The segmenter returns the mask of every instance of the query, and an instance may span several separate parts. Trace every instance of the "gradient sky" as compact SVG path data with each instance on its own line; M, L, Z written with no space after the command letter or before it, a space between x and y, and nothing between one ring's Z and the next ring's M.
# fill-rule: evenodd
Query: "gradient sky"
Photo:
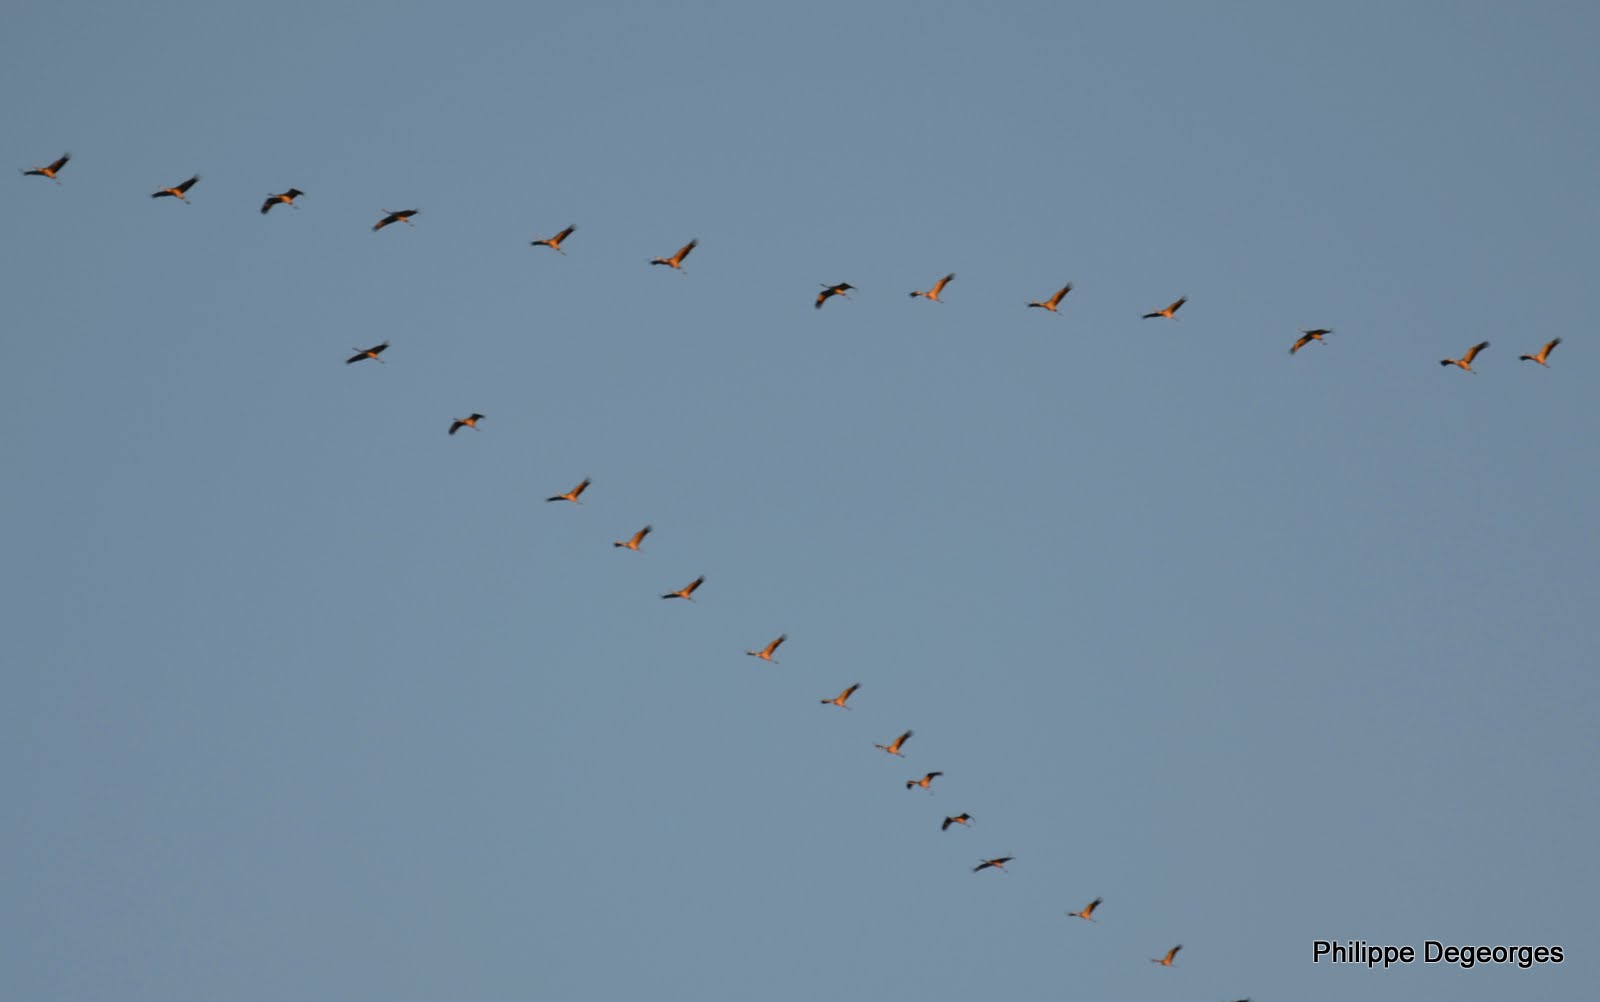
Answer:
M30 1002L339 999L747 999L1574 1000L1596 992L1597 487L1594 339L1582 330L1596 266L1596 11L1592 4L892 4L238 5L20 3L0 34L5 166L75 155L60 179L0 178L3 715L0 719L0 997ZM1313 939L1565 946L1559 967L1362 969L1310 963ZM190 207L148 193L201 172ZM645 263L699 238L681 276ZM388 339L386 364L342 364L352 349ZM302 208L258 214L262 198L295 185ZM1476 376L1438 365L1486 339ZM421 208L414 225L370 231L384 209ZM576 222L564 256L527 244ZM741 654L787 632L776 667ZM1073 282L1059 316L1023 307ZM953 270L943 305L907 298ZM1549 370L1516 359L1560 334ZM694 604L656 598L704 573ZM544 503L589 475L582 506ZM860 288L814 311L820 282ZM903 762L872 749L911 727ZM1337 332L1290 357L1298 328ZM859 680L850 713L818 704ZM995 854L1017 857L1006 874L970 870ZM1177 321L1139 318L1187 294ZM641 553L609 545L653 523ZM478 411L482 427L447 437L450 420ZM941 833L939 819L964 810L978 824ZM1101 895L1097 924L1065 917ZM931 795L902 784L940 769ZM1182 942L1175 969L1147 962Z

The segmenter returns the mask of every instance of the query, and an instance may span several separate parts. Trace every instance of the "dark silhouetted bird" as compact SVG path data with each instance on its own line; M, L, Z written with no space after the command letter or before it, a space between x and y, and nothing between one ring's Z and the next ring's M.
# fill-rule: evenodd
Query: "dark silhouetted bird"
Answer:
M841 283L831 286L824 286L823 291L818 294L815 301L815 308L820 309L828 299L834 296L838 296L849 299L847 292L856 288L848 283Z
M410 221L411 217L419 213L420 209L413 209L394 211L384 209L385 216L371 228L374 232L378 231L396 222L403 222L410 226L415 226Z
M170 197L175 197L186 204L190 204L185 195L200 179L200 175L196 174L189 179L173 187L161 188L151 194L151 198Z
M23 176L41 176L49 179L59 184L58 174L71 159L70 152L64 154L51 164L22 171Z
M346 360L346 365L366 359L377 360L380 364L384 361L378 356L390 346L387 340L382 343L365 349L357 348L351 349L357 353Z
M284 204L296 208L293 200L305 193L297 188L291 188L282 193L269 195L261 206L260 213L266 215L275 205Z

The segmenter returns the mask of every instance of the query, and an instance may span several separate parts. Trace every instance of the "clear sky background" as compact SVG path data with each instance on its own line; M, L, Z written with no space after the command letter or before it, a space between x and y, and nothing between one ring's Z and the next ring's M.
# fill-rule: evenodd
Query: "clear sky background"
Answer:
M1597 436L1594 299L1599 17L1591 4L858 4L272 5L17 3L0 33L5 167L75 156L60 179L0 177L0 439L4 694L0 702L0 997L17 1000L855 999L1578 1000L1597 990ZM1404 944L1563 944L1567 962L1534 970L1312 966L1316 938ZM645 262L700 239L681 276ZM414 225L370 232L382 209L421 208ZM1486 339L1476 376L1437 364ZM200 172L189 206L147 195ZM385 364L342 364L352 349L388 340ZM303 207L258 214L264 196L293 186ZM564 256L527 244L576 222ZM813 310L818 285L843 281L860 291ZM1059 316L1023 307L1073 282ZM776 667L742 655L786 631ZM1560 334L1548 371L1516 358ZM907 298L953 270L943 305ZM705 573L693 605L656 597ZM589 475L582 506L544 503ZM872 749L911 727L904 761ZM1337 332L1290 357L1298 328ZM818 704L859 680L851 712ZM447 437L450 420L477 410L482 428ZM1139 316L1189 295L1176 322ZM641 553L609 545L653 523ZM995 855L1015 855L1008 874L970 870ZM1101 895L1098 924L1065 917ZM939 769L931 795L902 784ZM1181 942L1175 969L1147 962Z

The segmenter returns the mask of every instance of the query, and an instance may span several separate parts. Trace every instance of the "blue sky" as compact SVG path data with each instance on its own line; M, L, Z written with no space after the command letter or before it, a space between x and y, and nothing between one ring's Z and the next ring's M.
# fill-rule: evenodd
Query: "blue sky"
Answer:
M8 162L23 169L74 153L61 178L1 182L4 355L0 385L6 684L0 763L10 822L0 829L0 996L26 1000L668 998L1573 999L1594 991L1596 598L1594 351L1580 324L1594 271L1594 11L1583 5L1120 5L882 5L397 6L387 10L23 4L0 38ZM1312 966L1313 939L1565 946L1567 962L1531 970ZM147 195L200 172L189 207ZM1486 339L1476 376L1437 365ZM700 239L681 275L645 263ZM384 209L421 208L414 225L370 231ZM386 340L385 364L343 365L351 349ZM262 198L293 185L302 207L258 214ZM527 244L576 222L565 257ZM1024 308L1072 281L1059 316ZM953 271L942 305L907 298ZM743 656L786 632L776 667ZM694 604L656 598L704 573ZM1561 335L1549 369L1516 360ZM912 727L903 762L872 749ZM589 476L582 506L543 502ZM859 680L849 713L818 704ZM859 287L815 311L820 283ZM1298 329L1336 330L1291 358ZM1006 874L970 870L998 854L1017 857ZM1139 319L1185 294L1177 321ZM640 553L609 545L653 524ZM1100 895L1097 924L1065 917ZM940 769L930 795L903 782ZM1175 969L1147 963L1182 942Z

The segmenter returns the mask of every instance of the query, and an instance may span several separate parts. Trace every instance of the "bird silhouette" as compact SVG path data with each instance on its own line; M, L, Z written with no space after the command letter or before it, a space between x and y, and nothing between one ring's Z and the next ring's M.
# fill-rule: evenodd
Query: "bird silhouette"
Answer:
M638 551L643 540L652 530L652 526L647 524L633 535L629 540L623 541L617 541L613 543L614 547L627 549L634 551Z
M905 742L912 736L913 732L908 729L888 745L876 744L873 746L892 755L903 757L903 753L900 750Z
M546 246L555 250L559 253L565 255L565 251L561 250L561 243L577 229L576 225L570 225L552 237L530 241L531 246Z
M922 297L934 302L941 302L940 296L945 286L955 278L955 273L950 273L937 281L929 291L915 291L908 294L912 298Z
M1175 956L1182 948L1182 944L1172 947L1162 958L1151 958L1151 962L1166 967L1172 967Z
M908 780L905 784L907 790L917 787L931 792L931 784L933 779L944 774L938 771L926 773L921 779L915 780Z
M546 498L546 502L566 501L580 504L579 497L591 485L591 480L586 477L578 484L567 492Z
M1302 336L1289 348L1289 353L1292 355L1313 341L1324 343L1323 337L1334 332L1330 329L1301 330Z
M1483 341L1469 348L1460 359L1444 359L1439 362L1443 366L1453 365L1469 372L1473 372L1471 365L1476 356L1490 345L1490 341Z
M1073 287L1072 283L1068 283L1047 300L1040 302L1028 302L1028 308L1041 308L1053 313L1057 313L1059 304L1067 294L1071 292Z
M833 705L842 708L848 709L847 702L856 690L860 689L860 683L855 683L850 685L834 698L820 700L821 705Z
M682 263L687 257L698 245L698 239L692 239L669 258L656 258L651 260L651 265L664 265L676 270L681 270Z
M291 188L282 193L269 195L261 206L260 213L265 215L275 206L279 204L289 205L293 208L298 208L293 204L295 199L305 193L297 188Z
M692 601L692 593L703 584L705 577L702 575L690 583L679 590L663 594L661 598L666 599L679 598Z
M823 291L818 294L815 301L815 308L820 309L828 299L834 296L849 298L847 292L856 288L848 283L840 283L832 286L824 286Z
M1145 319L1156 318L1162 318L1175 319L1175 314L1187 301L1187 296L1179 298L1163 309L1145 314L1141 317Z
M151 198L174 197L186 204L190 204L186 197L187 192L200 180L200 174L195 174L191 178L173 187L161 188L151 194Z
M745 654L776 664L773 654L779 646L785 642L786 638L786 634L782 634L760 650L746 650Z
M23 176L41 176L60 184L58 174L71 159L71 155L69 151L47 166L37 167L22 171Z
M419 213L420 209L413 209L394 211L385 209L380 211L386 214L380 221L373 225L372 230L376 232L396 222L403 222L410 227L415 225L410 221L411 217Z
M1067 913L1072 916L1091 921L1095 921L1092 917L1094 911L1102 902L1101 898L1097 897L1084 908L1080 911Z
M994 868L1006 873L1005 864L1013 860L1015 857L1008 856L982 860L978 865L973 868L974 873L990 868Z
M1547 367L1547 359L1551 351L1563 341L1559 336L1544 345L1542 349L1536 354L1531 355L1525 354L1519 356L1519 360L1525 360L1534 361L1542 366Z
M378 356L389 347L389 340L382 343L365 349L353 348L356 353L346 360L346 365L366 359L377 360L380 364L384 361Z
M968 826L972 824L973 820L969 814L964 812L958 815L945 817L941 825L941 831L948 830L952 824L959 824L963 826Z
M478 422L484 419L485 415L478 413L473 413L466 418L454 420L449 429L448 434L453 436L460 428L465 427L477 430L477 426Z

